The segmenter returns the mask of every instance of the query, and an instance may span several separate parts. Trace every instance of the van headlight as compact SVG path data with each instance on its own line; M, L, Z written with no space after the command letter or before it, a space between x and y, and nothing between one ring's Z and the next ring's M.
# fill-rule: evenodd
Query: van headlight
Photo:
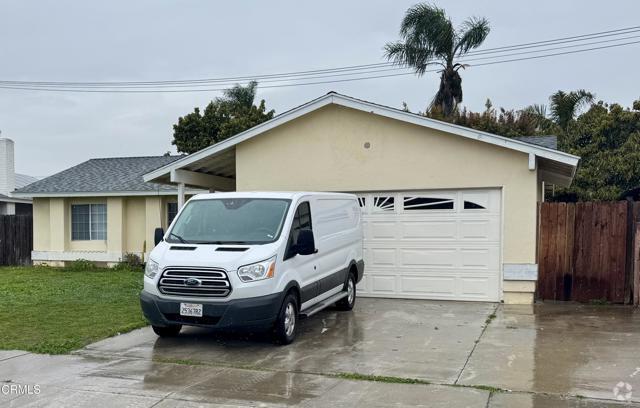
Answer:
M146 264L144 275L152 279L157 275L159 268L159 264L153 260L149 259Z
M275 275L275 264L276 258L275 256L271 258L263 261L248 265L243 266L238 269L238 275L241 281L246 282L251 282L271 278Z

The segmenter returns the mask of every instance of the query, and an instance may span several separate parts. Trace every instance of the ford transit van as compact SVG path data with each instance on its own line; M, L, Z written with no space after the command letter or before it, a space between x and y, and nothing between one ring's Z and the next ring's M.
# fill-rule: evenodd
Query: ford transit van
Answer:
M350 194L295 192L241 192L196 195L185 204L165 233L162 229L156 229L156 244L146 264L143 290L140 297L142 310L158 336L177 336L184 324L222 329L238 327L266 328L272 331L277 342L287 345L294 340L299 318L310 316L334 303L341 310L352 310L356 299L356 287L364 272L361 214L356 196Z

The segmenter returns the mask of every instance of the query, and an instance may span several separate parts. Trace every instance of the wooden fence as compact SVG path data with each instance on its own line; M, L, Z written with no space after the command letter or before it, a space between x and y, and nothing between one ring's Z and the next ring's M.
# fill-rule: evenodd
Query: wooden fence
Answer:
M31 254L33 242L33 227L32 216L22 215L0 215L0 266L13 265L27 265L31 263Z
M634 294L636 305L640 286L637 281L640 270L640 239L636 241L636 229L640 235L640 225L636 225L640 208L637 203L622 202L582 203L542 203L540 207L538 239L538 253L539 275L537 291L537 298L544 300L552 300L589 302L598 300L616 303L634 303Z

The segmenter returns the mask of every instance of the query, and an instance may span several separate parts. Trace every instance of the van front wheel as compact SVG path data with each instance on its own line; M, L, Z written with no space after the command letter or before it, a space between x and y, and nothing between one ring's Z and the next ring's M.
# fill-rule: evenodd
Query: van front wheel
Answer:
M340 310L348 311L352 310L355 304L356 296L356 279L353 273L351 273L347 282L346 287L347 296L346 296L337 302L336 303L337 308Z
M274 339L278 344L287 345L292 343L295 338L297 329L298 311L297 298L291 293L286 295L277 318L274 328Z

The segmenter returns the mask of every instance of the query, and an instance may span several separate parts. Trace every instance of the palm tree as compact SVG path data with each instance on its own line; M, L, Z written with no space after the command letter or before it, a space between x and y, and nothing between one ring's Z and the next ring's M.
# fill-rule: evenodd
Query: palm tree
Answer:
M451 115L463 98L459 70L468 66L455 61L472 49L476 48L482 44L490 32L489 22L484 18L469 18L459 27L455 29L450 19L446 14L444 10L433 5L422 3L408 9L402 22L400 31L401 41L385 44L385 57L396 64L401 66L412 67L417 75L422 76L426 71L428 66L436 65L441 67L440 86L429 107L440 109L445 116Z
M560 90L550 96L550 110L552 120L565 131L566 131L570 122L574 120L579 110L586 105L592 103L594 99L594 95L586 90L582 89L581 90L573 91L567 93Z
M255 81L251 81L245 86L237 84L231 88L224 90L223 93L224 95L223 100L235 105L237 108L248 110L253 106L255 98L257 91L258 83Z

